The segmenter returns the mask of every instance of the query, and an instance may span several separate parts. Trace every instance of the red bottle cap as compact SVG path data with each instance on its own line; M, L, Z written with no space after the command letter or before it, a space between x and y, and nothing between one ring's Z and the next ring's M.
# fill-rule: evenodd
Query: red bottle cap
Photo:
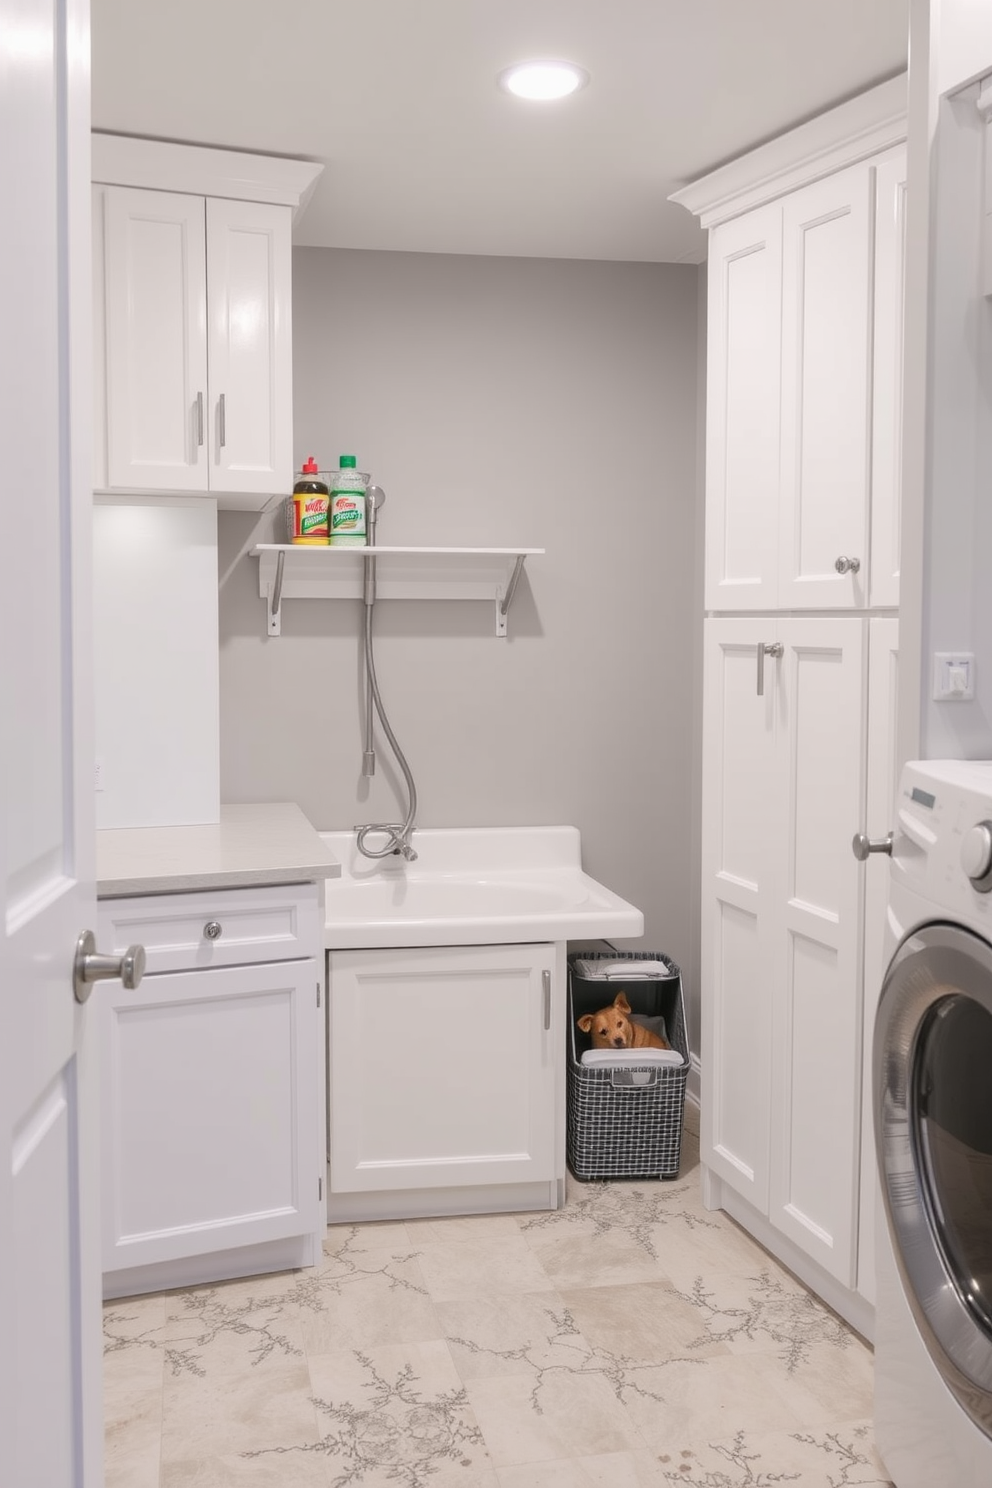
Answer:
M319 473L319 468L313 456L310 456L302 468L302 474L308 475L312 474L315 475Z

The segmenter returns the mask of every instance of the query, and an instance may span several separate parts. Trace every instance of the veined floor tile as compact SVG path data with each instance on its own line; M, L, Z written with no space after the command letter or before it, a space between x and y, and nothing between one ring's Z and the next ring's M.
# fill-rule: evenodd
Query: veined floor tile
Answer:
M497 1488L489 1455L471 1404L443 1340L419 1344L392 1345L311 1356L310 1374L323 1454L332 1480L375 1488L380 1484L475 1484L477 1488ZM286 1460L287 1483L292 1483L291 1462Z
M796 1400L779 1389L783 1371L774 1356L754 1355L745 1359L725 1354L716 1356L672 1360L644 1373L644 1379L654 1385L654 1397L631 1392L626 1398L629 1413L650 1448L673 1457L700 1441L729 1438L738 1430L766 1432L797 1430L806 1423L796 1409Z
M517 1234L442 1243L433 1242L419 1246L419 1261L430 1295L437 1302L488 1294L548 1291L552 1285L540 1260L522 1236Z
M250 1372L264 1371L304 1360L303 1338L297 1301L295 1273L279 1273L256 1278L195 1288L168 1294L163 1338L167 1353L166 1366L168 1375L186 1374L203 1378L213 1374L229 1375L242 1370Z
M405 1222L381 1221L356 1224L341 1223L328 1225L323 1246L324 1256L331 1256L344 1251L354 1252L368 1250L396 1249L401 1250L410 1248L410 1236Z
M134 1347L110 1353L104 1360L105 1471L107 1488L158 1488L160 1466L163 1413L164 1357L161 1351L152 1347Z
M500 1488L665 1488L665 1481L657 1455L648 1450L523 1464L499 1469Z
M297 1276L296 1294L304 1346L309 1356L350 1347L367 1347L395 1343L413 1343L438 1339L441 1331L416 1249L352 1251L348 1249L326 1258L326 1264L318 1271L301 1271Z
M741 1430L729 1438L694 1444L664 1469L667 1482L694 1488L710 1488L717 1483L723 1488L748 1488L759 1483L790 1482L802 1488L826 1488L827 1484L852 1488L893 1488L873 1448L870 1423L856 1422L817 1431L765 1434Z
M438 1219L420 1219L407 1221L408 1234L414 1243L421 1244L433 1242L448 1243L458 1241L486 1240L520 1236L520 1222L516 1216L507 1214L483 1215L451 1216Z
M727 1352L726 1344L703 1338L698 1311L675 1292L666 1280L606 1286L594 1286L561 1290L561 1296L577 1328L590 1343L631 1360L644 1363L691 1353L695 1356Z
M268 1458L233 1455L214 1456L192 1460L180 1460L167 1463L163 1468L159 1488L329 1488L330 1482L323 1454L294 1452L291 1471L287 1467L288 1455L274 1454Z
M256 1452L264 1456L280 1455L288 1448L316 1444L318 1434L315 1409L310 1396L310 1380L305 1362L289 1362L263 1371L242 1371L229 1375L211 1373L205 1378L187 1374L165 1380L162 1443L163 1463Z
M497 1469L516 1464L643 1449L646 1444L610 1380L598 1369L587 1372L549 1370L535 1377L511 1376L470 1380L467 1386L469 1398Z
M436 1310L455 1365L464 1380L515 1374L534 1376L544 1371L580 1369L591 1353L586 1340L580 1336L558 1292L549 1291L485 1296L437 1303Z

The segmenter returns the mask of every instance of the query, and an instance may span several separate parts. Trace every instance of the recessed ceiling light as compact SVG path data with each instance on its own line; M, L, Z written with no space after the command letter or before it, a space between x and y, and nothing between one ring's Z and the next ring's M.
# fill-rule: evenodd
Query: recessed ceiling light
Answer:
M506 69L499 75L498 82L503 89L521 98L540 101L552 101L565 97L583 87L589 80L589 72L575 64L561 61L543 60L516 64Z

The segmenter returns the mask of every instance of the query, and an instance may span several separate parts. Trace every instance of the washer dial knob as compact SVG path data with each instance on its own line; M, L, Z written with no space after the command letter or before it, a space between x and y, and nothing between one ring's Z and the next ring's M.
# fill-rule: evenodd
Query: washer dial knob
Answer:
M986 892L992 885L992 878L988 884L983 881L989 877L992 866L992 822L982 821L971 828L965 835L962 843L960 857L962 867L974 886Z

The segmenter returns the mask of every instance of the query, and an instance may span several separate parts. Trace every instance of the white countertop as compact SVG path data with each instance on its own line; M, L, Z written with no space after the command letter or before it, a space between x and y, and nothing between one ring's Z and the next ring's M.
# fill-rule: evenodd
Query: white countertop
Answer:
M97 897L301 882L341 876L341 864L294 802L220 806L220 822L207 825L100 830L97 834Z

